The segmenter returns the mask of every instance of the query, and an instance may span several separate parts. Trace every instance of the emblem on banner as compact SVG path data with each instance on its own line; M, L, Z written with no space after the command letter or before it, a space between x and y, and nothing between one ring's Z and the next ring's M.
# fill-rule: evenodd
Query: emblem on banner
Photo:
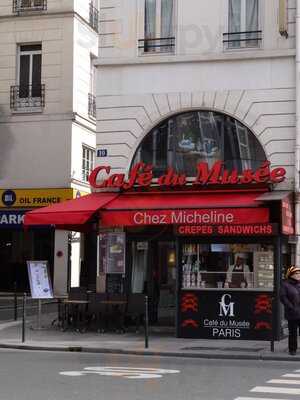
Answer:
M219 316L225 316L233 317L235 316L234 311L234 305L235 303L230 301L231 299L231 295L229 294L224 294L222 297L220 302L219 303L220 307L220 311ZM229 302L226 300L227 298L229 301Z

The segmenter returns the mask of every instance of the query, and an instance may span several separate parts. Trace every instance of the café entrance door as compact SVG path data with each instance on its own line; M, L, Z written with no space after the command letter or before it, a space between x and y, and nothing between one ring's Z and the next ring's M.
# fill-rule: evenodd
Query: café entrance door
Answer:
M162 241L158 241L154 247L154 251L152 268L153 274L153 282L152 286L154 305L156 304L157 308L154 313L153 318L153 324L160 326L168 326L175 327L176 303L176 260L175 243L171 241L166 242Z
M171 241L132 241L132 263L131 294L140 293L147 294L149 298L149 315L150 325L154 326L169 327L175 327L176 307L176 261L175 242Z

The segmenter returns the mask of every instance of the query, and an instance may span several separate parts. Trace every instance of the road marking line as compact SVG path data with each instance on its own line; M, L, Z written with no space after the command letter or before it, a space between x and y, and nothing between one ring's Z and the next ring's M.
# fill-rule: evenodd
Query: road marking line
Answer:
M137 374L130 374L114 372L106 372L86 371L68 371L64 372L60 372L61 375L68 376L74 376L72 377L82 376L86 375L91 374L102 376L120 377L128 379L146 379L161 378L162 376L163 375L153 374L155 373L149 374L144 374L146 373L141 374L135 373Z
M272 379L268 381L267 382L267 383L284 384L300 385L300 380L284 379Z
M280 399L276 398L278 399L270 398L265 398L249 397L239 397L233 400L288 400L286 399Z
M114 371L125 371L134 372L152 372L166 374L177 374L181 371L174 369L152 368L140 368L122 367L87 367L83 368L86 369L96 371L101 371L105 370Z
M128 379L147 379L160 378L167 374L175 374L181 372L178 370L171 370L155 368L151 368L117 367L99 367L86 367L81 371L64 371L60 372L60 375L77 377L82 376L89 374L94 374L100 376L105 376L120 377Z
M250 390L250 392L265 393L278 393L295 395L299 395L300 393L300 389L290 388L278 387L258 386Z
M145 373L143 372L149 373L170 374L178 373L181 371L177 370L170 370L155 368L140 368L120 367L85 367L84 370L96 371L98 372L107 371L127 373Z
M282 377L296 378L300 378L300 374L297 374L290 373L282 375Z

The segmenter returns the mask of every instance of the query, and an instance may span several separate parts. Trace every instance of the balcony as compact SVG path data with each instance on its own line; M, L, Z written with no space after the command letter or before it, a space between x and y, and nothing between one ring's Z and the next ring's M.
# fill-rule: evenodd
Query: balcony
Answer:
M11 110L15 111L26 112L35 112L42 111L45 105L45 84L34 84L36 85L31 85L11 86L10 91L10 106Z
M231 49L252 48L259 48L262 40L262 32L263 31L259 30L257 31L234 32L232 32L223 34L223 44L225 49Z
M39 11L46 10L47 8L47 0L13 0L13 12L15 13L19 13L31 11Z
M93 118L96 118L96 97L90 93L88 95L88 115Z
M94 7L92 3L90 3L89 16L89 23L92 28L98 33L99 31L99 11Z
M166 38L162 38L140 39L138 43L139 54L145 54L152 53L150 54L165 53L174 53L175 49L175 37L168 37Z

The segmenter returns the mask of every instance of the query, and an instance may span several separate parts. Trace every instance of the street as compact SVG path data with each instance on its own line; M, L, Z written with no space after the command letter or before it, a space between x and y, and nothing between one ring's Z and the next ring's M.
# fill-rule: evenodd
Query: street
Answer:
M210 360L202 359L124 356L82 353L0 350L0 372L1 400L89 400L110 399L133 400L151 400L155 399L164 400L250 400L266 399L287 400L299 398L300 392L300 372L298 363L286 362Z

